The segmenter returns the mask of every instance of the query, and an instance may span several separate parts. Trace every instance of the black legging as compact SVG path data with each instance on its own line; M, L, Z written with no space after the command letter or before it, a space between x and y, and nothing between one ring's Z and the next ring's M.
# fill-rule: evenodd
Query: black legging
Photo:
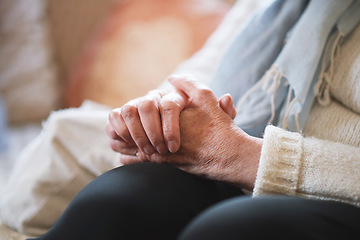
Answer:
M341 203L326 201L307 200L293 197L275 196L253 198L246 196L237 188L220 182L207 180L187 173L167 165L151 163L137 163L114 169L100 176L83 189L75 198L61 217L53 226L48 233L37 239L47 239L51 240L62 239L70 240L115 239L197 239L263 239L264 236L276 239L360 239L359 221L360 217L360 208Z

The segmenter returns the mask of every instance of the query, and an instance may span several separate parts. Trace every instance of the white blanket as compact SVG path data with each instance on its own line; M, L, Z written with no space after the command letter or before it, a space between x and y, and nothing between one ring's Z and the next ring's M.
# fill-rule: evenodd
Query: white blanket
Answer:
M116 161L117 154L110 148L109 141L104 128L110 108L87 102L81 108L64 110L52 113L47 121L41 134L24 149L17 160L5 190L5 194L2 199L0 208L1 217L6 224L20 231L38 235L45 233L48 229L58 218L75 195L87 184L97 176L117 166Z

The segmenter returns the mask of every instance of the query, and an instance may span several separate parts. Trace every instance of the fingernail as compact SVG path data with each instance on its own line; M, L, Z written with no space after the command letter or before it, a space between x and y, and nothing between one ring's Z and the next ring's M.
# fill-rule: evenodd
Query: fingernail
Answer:
M178 149L178 145L176 141L169 141L168 144L168 148L171 153L175 153Z
M146 145L144 148L144 150L145 154L150 155L154 153L155 151L153 147L149 145Z
M226 106L228 106L230 103L230 99L227 97L226 96L223 100L223 104Z
M168 150L165 144L163 143L159 144L156 148L157 152L160 154L166 154Z

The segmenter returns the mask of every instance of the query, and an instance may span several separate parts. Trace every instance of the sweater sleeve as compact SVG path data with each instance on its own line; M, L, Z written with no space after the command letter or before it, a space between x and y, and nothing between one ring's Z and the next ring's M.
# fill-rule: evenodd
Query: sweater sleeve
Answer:
M268 126L265 131L264 139L256 182L253 195L257 196L269 194L276 194L296 196L313 199L338 201L360 206L360 148L351 146L345 144L312 138L304 138L301 134L286 131L282 129L272 126Z

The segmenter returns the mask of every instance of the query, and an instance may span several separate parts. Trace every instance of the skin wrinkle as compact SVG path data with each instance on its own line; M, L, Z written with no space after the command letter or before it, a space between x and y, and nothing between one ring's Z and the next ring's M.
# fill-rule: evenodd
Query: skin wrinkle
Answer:
M229 149L233 149L231 147L223 148L223 146L231 146L228 139L224 138L222 132L231 131L231 128L223 129L219 129L218 126L221 121L221 117L214 113L205 111L205 115L213 116L214 121L211 121L208 129L204 130L206 136L202 139L207 139L211 136L217 136L215 137L211 137L216 139L216 143L206 141L200 144L198 151L199 153L197 158L202 159L206 159L205 164L201 166L200 171L206 173L204 176L210 178L215 178L219 180L225 180L229 172L225 170L231 165L231 163L237 154L233 151L229 152ZM231 156L226 159L223 159L224 157L224 156ZM201 151L204 149L209 151ZM199 134L196 131L195 134Z
M247 176L251 176L250 171L243 171L248 168L242 168L246 159L251 158L250 148L246 147L242 153L242 158L239 157L238 150L236 145L241 146L247 146L244 144L245 140L241 140L244 142L236 142L236 144L230 139L223 138L221 133L228 131L235 131L231 127L224 129L217 129L213 127L217 125L215 121L211 128L210 126L209 135L213 135L218 136L216 145L211 145L206 142L203 148L199 148L200 153L202 149L211 149L207 152L203 152L200 158L208 158L208 156L213 156L212 158L205 162L202 171L207 172L206 177L223 181L229 182L229 176L231 176L233 171L238 176L242 171L242 175ZM228 156L224 160L224 156Z

